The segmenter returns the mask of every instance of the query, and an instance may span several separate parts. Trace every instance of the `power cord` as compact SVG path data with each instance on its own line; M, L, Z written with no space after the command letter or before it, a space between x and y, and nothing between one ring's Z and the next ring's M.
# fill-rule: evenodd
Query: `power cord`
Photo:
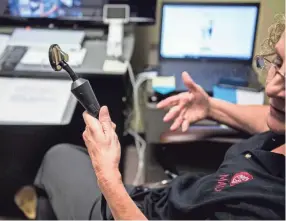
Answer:
M129 134L134 137L136 150L137 152L138 158L138 162L136 174L133 183L134 186L138 186L144 171L145 158L145 153L146 147L147 145L145 140L137 133L139 126L141 114L139 98L139 90L143 83L157 75L157 73L153 72L147 72L139 74L138 78L136 80L132 66L129 61L128 63L127 61L127 68L131 83L133 91L133 101L134 111L129 114L127 118L128 123L125 128L129 128L125 131ZM103 195L102 194L101 209L102 220L107 220L108 218L106 213L107 203ZM135 114L135 131L131 129L130 128L130 124L131 120L130 120L134 112L136 113L137 110L137 114Z
M131 83L133 90L135 86L135 81L136 83L135 79L135 75L131 64L129 63L131 62L127 62L127 69Z
M129 76L133 90L133 113L135 113L135 121L134 130L130 129L130 119L127 118L128 122L128 125L126 125L127 130L125 131L129 134L134 138L135 144L136 149L138 157L138 162L136 174L132 184L136 186L140 184L140 180L143 174L144 170L145 159L146 141L141 137L137 131L139 130L141 114L140 104L139 99L139 92L140 88L147 80L151 79L157 75L157 73L155 72L146 72L140 73L136 80L132 66L129 61L127 64L127 68ZM128 116L132 118L132 113Z

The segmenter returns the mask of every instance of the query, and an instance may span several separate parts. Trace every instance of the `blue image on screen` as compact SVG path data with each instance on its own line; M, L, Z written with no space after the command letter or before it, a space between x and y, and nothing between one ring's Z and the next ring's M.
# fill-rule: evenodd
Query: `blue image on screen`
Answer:
M48 18L67 17L82 17L82 14L80 6L81 6L81 0L9 0L9 9L10 15L15 16L31 18L40 18L40 17L44 18L44 17Z

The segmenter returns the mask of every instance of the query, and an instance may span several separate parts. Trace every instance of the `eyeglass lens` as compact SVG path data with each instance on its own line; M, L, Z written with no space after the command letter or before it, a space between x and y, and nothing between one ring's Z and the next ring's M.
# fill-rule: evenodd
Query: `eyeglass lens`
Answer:
M263 57L261 56L257 56L256 59L256 64L257 68L262 69L265 67L265 61Z

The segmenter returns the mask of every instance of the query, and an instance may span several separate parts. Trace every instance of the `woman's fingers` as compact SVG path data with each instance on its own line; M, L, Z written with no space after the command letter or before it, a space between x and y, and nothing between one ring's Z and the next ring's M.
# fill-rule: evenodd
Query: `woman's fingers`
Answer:
M183 72L182 74L182 78L185 85L190 91L194 91L198 88L197 87L196 83L195 83L187 72Z
M184 120L182 116L178 116L173 123L170 128L171 131L177 130L181 125L183 121Z
M182 131L185 132L188 130L189 126L189 120L185 119L182 123Z
M112 130L112 122L110 116L109 111L107 107L108 106L104 106L102 107L101 108L99 114L99 120L105 133L106 134L110 134Z
M115 131L116 129L116 124L112 122L112 127Z
M157 104L157 108L164 108L173 106L178 104L179 100L179 96L178 95L174 95L174 96L169 97L163 100Z
M168 112L163 119L164 122L167 122L173 119L179 115L180 113L180 112L184 106L182 105L179 105L172 107Z
M176 130L180 127L183 122L185 113L186 113L186 107L181 110L179 115L175 120L170 128L171 131Z
M100 121L95 118L87 113L87 111L86 110L83 114L83 118L87 128L89 129L89 133L93 135L94 136L102 136L103 131Z

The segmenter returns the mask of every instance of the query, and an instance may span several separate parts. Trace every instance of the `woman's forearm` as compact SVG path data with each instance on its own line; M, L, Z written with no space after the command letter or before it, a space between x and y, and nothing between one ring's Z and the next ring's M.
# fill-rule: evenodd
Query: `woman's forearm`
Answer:
M267 123L267 116L269 112L269 106L264 105L238 105L227 102L213 98L210 98L210 111L209 118L234 128L248 132L252 134L259 133L269 130Z
M109 178L104 177L102 178L98 177L98 181L100 189L104 196L115 220L147 220L147 219L134 202L130 197L125 188L121 180L121 178L115 178L119 176L113 176Z

